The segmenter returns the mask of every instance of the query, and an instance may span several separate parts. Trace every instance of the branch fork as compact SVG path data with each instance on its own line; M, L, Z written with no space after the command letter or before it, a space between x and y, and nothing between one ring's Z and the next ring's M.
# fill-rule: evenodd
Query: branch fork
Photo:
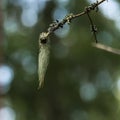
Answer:
M57 20L53 22L50 24L48 30L47 28L47 32L43 32L46 33L46 40L50 34L51 34L56 30L60 28L63 28L64 24L68 23L69 24L70 24L72 20L76 18L86 14L89 15L90 12L94 10L98 11L96 10L98 10L98 6L102 3L108 0L99 0L101 1L96 1L96 2L84 8L86 9L82 12L78 14L75 14L71 13L67 15L66 15L64 19L60 21ZM91 26L93 32L96 33L96 27L94 27L94 24L91 24L92 28Z

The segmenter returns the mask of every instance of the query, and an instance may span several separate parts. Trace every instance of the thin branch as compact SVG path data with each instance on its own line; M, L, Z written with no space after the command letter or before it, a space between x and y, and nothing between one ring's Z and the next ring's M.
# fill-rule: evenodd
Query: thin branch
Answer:
M47 28L47 32L42 32L39 37L39 47L40 47L38 63L38 67L39 83L39 87L41 87L44 81L44 79L47 68L49 60L49 51L50 53L49 44L50 44L49 41L48 36L54 32L56 30L63 27L64 24L67 23L69 24L71 21L72 20L83 15L87 14L89 18L90 22L92 26L92 30L94 34L96 42L97 42L96 34L96 30L91 18L90 19L89 12L92 12L90 11L95 10L98 6L99 5L103 2L107 0L99 0L101 1L97 1L97 2L90 5L84 8L86 9L84 11L80 13L75 15L73 14L72 13L66 16L65 17L62 21L58 22L60 21L57 20L50 24L48 30ZM97 47L99 46L95 45L93 45Z
M96 34L97 30L96 25L95 26L89 14L88 12L87 15L89 19L91 26L91 30L93 33L96 43L97 43L97 38ZM87 8L86 9L87 11Z
M120 50L118 49L113 48L109 46L104 45L100 43L95 44L97 43L93 43L92 46L96 47L96 48L104 50L108 52L120 55Z
M50 24L48 30L47 28L47 32L43 32L46 34L46 38L43 39L47 39L49 35L55 31L56 30L63 27L64 24L67 23L69 24L72 20L76 18L86 14L92 11L92 10L96 10L94 9L96 8L102 3L106 1L107 0L101 0L99 1L98 1L86 7L85 8L85 10L82 12L78 14L76 14L74 15L73 13L69 14L66 16L65 17L63 20L59 21L57 20ZM86 9L87 8L87 11Z

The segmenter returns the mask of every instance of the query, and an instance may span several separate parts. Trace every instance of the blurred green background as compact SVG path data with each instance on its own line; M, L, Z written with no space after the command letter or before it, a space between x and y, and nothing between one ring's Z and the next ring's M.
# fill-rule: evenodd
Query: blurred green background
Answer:
M42 89L38 90L38 76L37 72L38 58L38 54L39 50L38 45L38 40L40 32L46 31L50 23L57 19L59 20L63 19L66 14L73 13L75 14L83 11L85 6L92 2L96 2L96 0L89 1L89 0L15 0L1 0L0 3L0 120L120 120L120 56L115 54L111 53L92 47L91 43L95 41L90 29L90 24L86 14L72 21L71 25L66 25L50 36L51 42L51 52L50 61L45 79L45 83ZM110 0L101 4L99 8L99 12L91 11L91 16L98 29L97 35L99 43L101 43L115 48L120 49L120 0Z

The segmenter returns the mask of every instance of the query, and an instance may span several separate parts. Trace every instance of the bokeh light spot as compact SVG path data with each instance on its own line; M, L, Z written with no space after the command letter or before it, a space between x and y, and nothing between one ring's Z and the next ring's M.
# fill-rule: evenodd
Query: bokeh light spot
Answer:
M55 31L55 33L58 37L62 38L66 36L69 32L70 27L68 25L64 25L63 30L62 28Z
M112 84L112 80L110 74L107 70L102 70L99 72L98 73L96 76L96 87L100 90L102 91L111 90L112 85L111 87Z
M114 91L112 91L116 99L120 101L120 77L118 77L118 80L114 83L113 88L112 90Z
M5 65L1 65L0 68L0 85L3 86L8 86L11 82L12 81L14 76L14 72L13 72L12 68L8 67L10 66Z
M62 20L63 18L64 17L68 14L68 13L67 9L66 9L62 7L57 7L54 11L53 15L53 19L55 19Z
M4 29L6 33L14 33L18 31L18 25L14 17L8 17L10 18L5 18L4 25Z
M95 99L97 94L97 91L95 87L92 83L85 83L80 86L80 91L79 92L82 99L87 102Z
M27 72L29 74L34 74L35 73L37 68L35 59L30 52L31 51L23 50L24 49L17 51L12 54L11 57L13 59L17 62L20 62L18 63L22 64L22 66L26 73Z
M21 16L21 20L24 26L29 27L33 27L37 22L38 18L37 14L34 9L24 9Z
M12 108L8 107L4 107L0 108L0 120L15 120L16 117L15 113Z

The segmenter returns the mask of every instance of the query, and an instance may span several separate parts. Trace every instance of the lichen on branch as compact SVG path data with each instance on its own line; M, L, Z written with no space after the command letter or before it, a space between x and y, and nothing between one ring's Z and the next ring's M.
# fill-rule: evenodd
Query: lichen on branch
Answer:
M39 48L38 63L38 67L39 83L39 87L40 89L43 85L46 72L49 61L50 47L50 42L49 35L53 33L56 30L60 28L63 28L64 24L68 23L69 24L70 24L72 20L83 15L87 14L88 17L91 25L91 29L95 38L97 44L97 39L96 34L97 30L94 24L93 23L91 18L89 14L92 10L97 10L98 6L103 2L107 0L101 0L99 1L98 1L84 8L84 11L78 14L75 14L71 13L65 16L65 18L64 18L60 21L57 20L53 22L50 24L48 30L47 28L47 32L42 32L39 37Z

